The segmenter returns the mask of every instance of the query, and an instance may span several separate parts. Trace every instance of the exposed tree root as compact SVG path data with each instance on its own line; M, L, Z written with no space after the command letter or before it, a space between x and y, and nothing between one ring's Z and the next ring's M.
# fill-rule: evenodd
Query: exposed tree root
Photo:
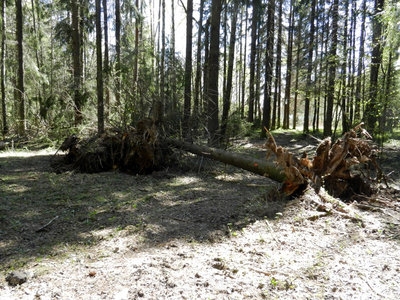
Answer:
M82 172L92 173L116 169L129 173L140 174L144 174L156 170L167 163L168 158L165 154L169 150L161 147L158 137L157 129L153 120L148 118L138 122L135 128L131 127L124 130L117 129L109 130L100 135L96 135L88 139L81 140L77 136L73 135L65 139L59 150L67 152L64 163L68 165L69 169L78 170Z
M348 205L339 199L333 197L324 190L326 189L321 188L316 196L309 198L313 203L317 205L317 210L322 211L326 213L326 215L335 214L343 218L349 219L353 221L353 222L357 222L364 226L364 222L359 214L349 205Z
M316 155L311 160L305 152L300 158L295 157L294 154L282 147L277 145L271 133L267 130L269 137L266 143L266 148L269 149L268 157L271 152L275 154L277 164L282 168L286 178L283 184L282 191L289 196L303 186L311 184L317 192L318 192L323 185L330 195L344 199L348 199L355 194L359 194L370 196L375 192L373 184L380 181L385 180L381 169L376 161L376 151L371 141L371 137L367 131L363 128L361 123L346 133L333 144L330 137L324 139L316 149Z

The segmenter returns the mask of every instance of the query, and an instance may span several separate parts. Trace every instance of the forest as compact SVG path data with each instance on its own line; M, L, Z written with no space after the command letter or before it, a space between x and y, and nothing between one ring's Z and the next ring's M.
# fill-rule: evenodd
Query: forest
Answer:
M397 299L400 292L400 94L400 2L392 0L114 0L1 0L0 103L0 299Z
M3 0L1 10L1 127L3 136L62 138L72 133L102 132L109 127L123 128L150 116L166 134L190 139L203 137L213 146L225 145L226 141L250 127L261 131L261 137L266 136L265 129L293 129L330 136L346 131L361 122L365 123L366 129L376 137L383 137L398 127L400 105L398 71L400 6L395 0L321 1L288 0L279 2L264 0L211 0L207 1L123 0L109 1L47 0L15 1Z

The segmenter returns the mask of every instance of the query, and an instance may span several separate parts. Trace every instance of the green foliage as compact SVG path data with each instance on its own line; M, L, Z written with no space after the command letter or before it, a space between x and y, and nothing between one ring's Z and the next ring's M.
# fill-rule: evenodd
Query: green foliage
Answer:
M229 137L233 137L241 135L246 135L247 130L249 129L245 129L246 125L245 121L241 118L240 113L239 111L234 111L231 115L228 120L227 129L227 136Z
M379 145L383 145L383 143L390 142L395 144L400 142L400 129L398 126L395 130L394 128L393 131L383 131L377 132L374 136L374 141L376 141Z
M97 121L96 64L94 36L94 7L89 0L79 1L82 62L81 91L83 122L82 127L76 128L74 122L74 89L72 48L71 1L24 1L24 50L26 115L29 134L45 134L52 139L61 139L71 132L93 130ZM123 1L121 8L121 70L116 69L115 27L114 2L109 2L109 58L110 66L109 81L104 84L107 89L106 126L125 126L142 118L153 115L155 103L162 102L166 126L176 135L181 127L185 59L176 54L170 43L168 32L164 45L160 45L161 26L149 17L150 3L137 8L132 1ZM306 85L309 72L306 66L309 44L311 2L293 1L293 50L291 100L297 95L298 99L296 115L293 115L293 101L290 105L290 118L302 121L300 114L304 113L304 99L307 94L311 97L311 113L318 97L321 104L319 113L321 120L326 113L323 100L327 91L326 72L328 63L334 63L340 70L334 83L335 101L335 114L339 131L341 127L341 111L345 109L350 123L355 123L365 119L366 112L361 110L368 105L371 56L372 16L367 14L365 48L363 56L362 75L356 75L357 61L352 69L348 64L357 58L360 44L351 45L350 26L354 20L357 32L361 29L362 8L353 16L350 7L348 11L348 19L340 19L347 22L347 33L340 27L336 55L328 54L329 45L324 44L331 30L322 24L332 22L332 17L323 5L318 3L315 36L315 50L318 54L313 61L312 87ZM374 108L370 113L377 121L377 138L386 140L397 126L395 117L400 114L398 61L400 40L398 32L400 19L400 6L392 1L385 1L385 8L378 17L383 29L382 42L382 65L379 69L378 91ZM15 11L12 1L7 1L6 9L5 56L7 122L11 128L10 134L14 134L18 123L17 112L18 104L15 99L16 68ZM259 139L261 132L260 112L263 108L261 103L257 103L256 115L257 121L253 124L245 122L237 111L232 111L228 119L227 138L242 136ZM233 84L232 105L241 97L248 101L249 86L240 82L250 67L243 64L245 58L235 51L235 76L238 80ZM207 101L204 97L207 85L204 74L200 74L201 79L198 93L200 116L204 116ZM351 115L355 96L353 83L361 77L362 89L359 94L361 111L359 116ZM264 73L265 43L266 34L261 28L259 33L260 65L260 74ZM193 129L207 128L207 118L195 116L191 118ZM262 101L265 77L259 75L256 89L257 101ZM200 63L201 73L206 70L204 49L200 49L202 57ZM117 75L121 80L120 96L117 104ZM238 50L244 51L243 38L237 41ZM205 19L209 17L209 3L205 4L204 13ZM339 14L345 11L346 3L339 3ZM349 107L342 108L341 97L345 97ZM197 65L193 59L193 87ZM165 85L161 86L160 74L165 74ZM166 59L161 73L161 54ZM243 29L244 24L238 24L242 29L241 34L250 34ZM228 15L233 2L227 2ZM281 74L281 89L285 83ZM176 36L179 40L182 35L176 31ZM221 72L224 67L221 53ZM204 30L200 40L205 41ZM137 42L136 29L140 30ZM193 57L197 54L194 46ZM284 36L288 33L284 27ZM135 71L136 61L139 67ZM268 21L263 19L261 25ZM229 33L229 27L224 32ZM160 52L165 47L165 53Z

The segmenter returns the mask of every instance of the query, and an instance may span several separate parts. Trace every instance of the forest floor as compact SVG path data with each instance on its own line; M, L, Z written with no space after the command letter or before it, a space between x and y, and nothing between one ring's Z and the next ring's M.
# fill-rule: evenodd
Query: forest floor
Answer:
M362 205L351 203L343 204L357 216L349 218L345 213L322 213L306 193L293 199L286 199L277 193L278 184L268 179L230 166L186 154L181 166L143 176L133 176L118 172L87 174L71 172L55 174L50 166L55 150L0 152L0 299L273 299L399 299L400 292L400 140L386 143L380 162L388 177L389 188L382 188L380 192ZM280 134L275 136L278 144L286 146L295 152L306 151L312 153L318 143L311 138ZM237 141L232 149L261 157L265 156L263 141ZM5 278L13 271L20 271L26 282L15 286L10 286Z

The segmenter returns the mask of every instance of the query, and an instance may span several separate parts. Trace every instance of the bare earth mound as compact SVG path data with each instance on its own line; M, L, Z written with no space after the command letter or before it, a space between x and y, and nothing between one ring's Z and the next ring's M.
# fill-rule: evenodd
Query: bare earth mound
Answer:
M273 181L235 168L197 157L190 157L192 169L184 165L172 170L164 170L145 176L132 176L117 172L86 174L70 172L55 175L49 167L53 152L28 153L27 157L20 152L0 152L0 299L289 299L397 299L400 294L400 248L399 159L399 148L391 147L382 168L390 175L392 189L385 189L374 199L361 203L345 205L343 209L352 214L319 209L311 190L294 199L283 199L277 192L278 187ZM284 134L278 142L296 151L310 151L309 141L285 139ZM5 278L14 270L26 275L27 282L13 286ZM262 142L243 145L261 157L266 155L260 146ZM178 171L186 167L185 173Z

